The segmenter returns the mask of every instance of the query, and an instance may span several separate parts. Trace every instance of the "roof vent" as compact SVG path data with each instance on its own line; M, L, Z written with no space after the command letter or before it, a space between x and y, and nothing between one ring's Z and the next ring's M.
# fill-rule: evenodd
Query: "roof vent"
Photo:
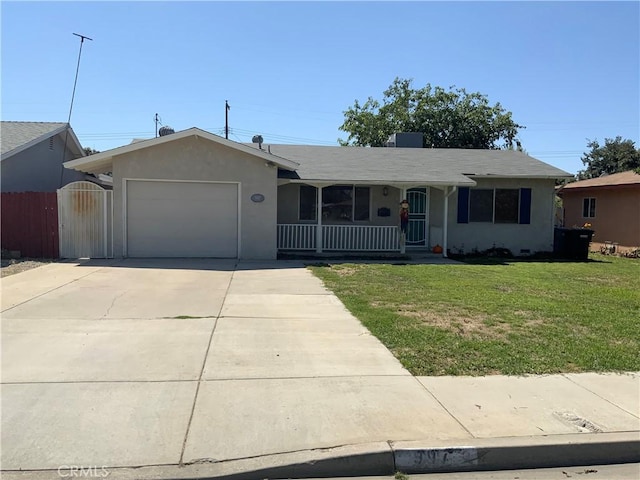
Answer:
M262 148L263 138L261 135L255 135L252 137L252 141L253 143L257 143L259 148L261 149Z
M423 133L417 132L402 132L400 133L395 133L390 136L385 144L386 147L413 148L423 148Z
M175 133L174 129L169 126L164 126L159 129L159 136L164 136L169 135Z

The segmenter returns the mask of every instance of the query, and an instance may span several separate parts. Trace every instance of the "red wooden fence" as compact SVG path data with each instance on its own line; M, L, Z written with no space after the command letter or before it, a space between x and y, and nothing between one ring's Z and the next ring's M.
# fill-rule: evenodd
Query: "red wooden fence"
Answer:
M57 196L56 192L26 192L22 193L1 193L1 245L3 249L20 251L22 257L45 258L59 258L59 252L58 213Z

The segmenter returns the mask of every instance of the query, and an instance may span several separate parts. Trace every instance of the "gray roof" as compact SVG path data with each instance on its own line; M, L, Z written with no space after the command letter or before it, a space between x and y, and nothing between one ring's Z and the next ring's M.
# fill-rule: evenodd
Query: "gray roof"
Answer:
M32 122L10 121L1 121L1 127L0 134L1 154L3 159L15 154L57 134L64 132L68 125L67 123L57 122ZM82 152L82 148L72 130L71 131L70 141Z
M469 177L485 176L535 178L555 178L571 176L570 174L521 152L506 150L454 149L361 147L275 145L263 146L263 149L269 148L271 153L298 162L301 166L295 170L300 180L364 182L381 183L410 183L458 185L471 185L475 183Z
M244 144L232 141L206 131L193 127L188 129L172 133L172 134L146 140L134 141L130 144L64 163L65 167L89 173L103 173L112 171L114 157L147 148L159 146L181 139L193 137L206 139L213 143L236 149L258 157L282 169L291 170L299 167L296 162L270 154L266 151L257 148L251 144Z

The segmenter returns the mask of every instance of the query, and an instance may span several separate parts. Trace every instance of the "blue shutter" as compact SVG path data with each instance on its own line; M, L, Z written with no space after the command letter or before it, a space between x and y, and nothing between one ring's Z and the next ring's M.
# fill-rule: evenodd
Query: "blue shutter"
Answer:
M457 223L469 223L469 195L470 191L469 187L458 187L458 202Z
M519 224L531 224L531 204L532 192L531 188L520 188L520 199Z

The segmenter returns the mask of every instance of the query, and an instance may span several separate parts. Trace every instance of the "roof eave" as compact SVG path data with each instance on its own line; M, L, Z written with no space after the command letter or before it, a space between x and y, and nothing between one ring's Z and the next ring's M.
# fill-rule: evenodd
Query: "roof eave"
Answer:
M636 182L634 183L620 183L612 184L592 185L588 185L572 186L572 184L566 185L561 188L559 192L569 191L570 192L576 191L577 192L582 192L582 191L595 189L602 190L606 189L629 188L636 188L640 187L640 182Z
M70 133L70 137L74 145L82 157L86 156L85 152L80 142L72 128L68 124L68 130Z
M74 145L81 156L85 156L84 151L77 137L69 124L66 124L48 133L42 135L5 153L0 156L0 161L7 159L47 139L63 133L67 130L71 133L70 137Z
M64 167L90 173L103 173L112 169L112 159L116 156L123 155L135 151L163 144L168 142L193 136L197 137L201 137L222 145L227 146L251 155L255 156L289 170L295 170L299 165L298 163L275 155L222 138L200 129L194 127L186 130L163 136L130 144L83 158L65 162Z
M305 178L303 179L279 179L282 180L289 180L285 183L306 184L319 184L336 185L336 184L384 186L403 186L412 187L416 185L427 186L456 186L460 187L465 186L476 186L477 182L469 178L467 181L431 181L409 180L404 180L400 181L396 180L366 180L340 179L317 179Z
M503 175L487 174L465 173L465 175L471 178L480 178L487 179L485 178L498 179L545 179L552 180L566 178L572 178L575 176L566 172L561 175L530 175L526 174L520 175Z

